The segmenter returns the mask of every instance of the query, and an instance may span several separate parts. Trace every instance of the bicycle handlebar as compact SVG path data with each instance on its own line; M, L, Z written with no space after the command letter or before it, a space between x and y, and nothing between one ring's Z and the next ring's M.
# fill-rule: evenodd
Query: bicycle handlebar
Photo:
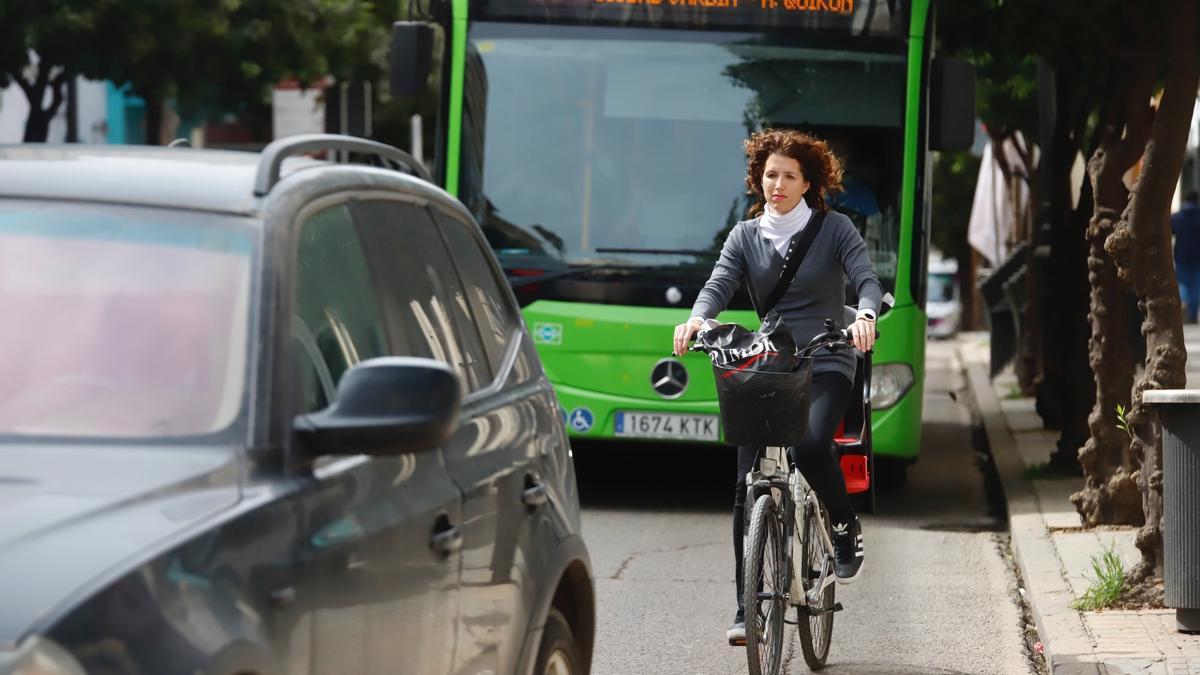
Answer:
M811 356L821 349L827 349L832 352L854 347L852 333L847 329L832 329L814 336L804 347L798 347L795 352L796 357L803 358ZM707 353L709 349L693 341L688 351ZM880 333L876 329L876 340Z

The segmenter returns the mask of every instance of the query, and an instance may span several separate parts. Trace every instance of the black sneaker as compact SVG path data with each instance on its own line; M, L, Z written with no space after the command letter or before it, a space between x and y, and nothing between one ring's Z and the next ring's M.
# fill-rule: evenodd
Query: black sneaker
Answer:
M745 646L746 642L746 636L744 614L744 610L737 610L733 623L726 633L727 640L730 646Z
M832 539L835 553L834 570L838 582L844 584L850 583L858 577L862 570L864 559L864 551L860 520L856 517L852 524L838 523L832 526Z

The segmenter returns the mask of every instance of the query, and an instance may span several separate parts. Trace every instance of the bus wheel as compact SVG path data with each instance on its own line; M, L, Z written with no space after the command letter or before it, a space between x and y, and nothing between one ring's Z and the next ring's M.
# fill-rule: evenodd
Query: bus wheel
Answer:
M874 478L877 488L881 491L892 492L900 489L906 484L908 464L907 460L876 455L874 464L875 472Z

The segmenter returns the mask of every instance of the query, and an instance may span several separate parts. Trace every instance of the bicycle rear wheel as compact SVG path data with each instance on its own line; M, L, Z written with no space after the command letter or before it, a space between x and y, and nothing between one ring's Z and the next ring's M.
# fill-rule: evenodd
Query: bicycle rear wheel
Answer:
M806 663L811 670L816 671L825 667L830 647L834 616L835 584L830 582L820 594L814 606L801 606L797 608L797 621L802 652ZM822 543L822 521L817 516L814 506L811 502L804 505L801 526L805 529L801 550L797 554L800 564L796 566L804 576L801 585L807 594L820 580L822 568L825 563L827 555ZM831 536L829 525L825 520L825 536Z
M743 596L745 609L746 647L750 675L775 675L781 670L783 653L784 623L787 609L785 594L787 590L783 530L778 508L774 500L768 495L763 495L754 503L750 525L750 533L745 552Z

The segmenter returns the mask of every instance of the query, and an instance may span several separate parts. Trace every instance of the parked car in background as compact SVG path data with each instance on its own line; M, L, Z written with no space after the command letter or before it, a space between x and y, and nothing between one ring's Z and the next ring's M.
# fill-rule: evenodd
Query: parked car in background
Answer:
M927 322L927 335L936 338L945 338L954 336L960 328L962 309L959 286L957 261L934 256L930 258L928 275Z
M502 273L475 222L455 199L419 176L424 169L393 147L347 137L315 136L278 140L259 154L164 148L11 146L0 149L0 351L0 674L112 673L238 675L286 673L588 673L594 632L594 587L580 520L574 468L559 407ZM312 152L353 153L379 166L340 164L303 157Z

